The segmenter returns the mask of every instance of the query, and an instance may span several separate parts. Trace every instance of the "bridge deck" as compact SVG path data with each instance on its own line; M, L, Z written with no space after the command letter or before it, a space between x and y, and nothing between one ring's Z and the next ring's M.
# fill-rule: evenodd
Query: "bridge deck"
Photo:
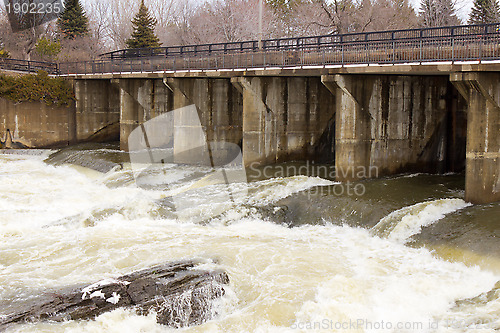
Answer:
M376 64L354 65L301 66L293 67L275 67L250 69L240 68L229 70L171 70L152 72L115 72L88 74L63 74L63 76L79 79L104 79L163 78L167 77L188 78L228 78L242 76L261 76L314 77L325 75L346 74L412 75L447 75L458 72L500 72L500 60L498 61L479 62L477 61L471 62L453 63L447 62L437 63L374 65Z

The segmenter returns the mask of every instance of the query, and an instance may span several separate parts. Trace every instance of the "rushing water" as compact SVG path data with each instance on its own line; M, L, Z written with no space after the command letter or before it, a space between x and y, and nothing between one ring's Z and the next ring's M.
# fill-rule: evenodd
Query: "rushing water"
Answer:
M352 196L336 191L339 185L327 179L305 175L253 180L246 188L246 198L201 220L177 219L168 202L172 190L161 186L137 187L131 170L104 163L108 172L104 174L59 163L45 164L46 153L40 156L0 155L0 315L9 313L17 303L64 286L94 282L109 277L114 277L163 262L193 258L217 258L217 266L228 272L231 282L226 294L216 305L220 311L217 318L202 325L185 329L194 332L293 332L306 331L385 332L493 332L500 329L500 271L496 263L500 250L497 242L499 205L472 206L463 201L463 176L412 175L361 182L365 190L362 196ZM89 321L14 325L9 332L166 332L173 330L156 323L154 315L140 316L129 310L116 310ZM193 167L166 167L170 176L182 183L186 176L200 171ZM115 162L119 153L108 149L77 152L94 156L110 154ZM192 212L193 216L207 213L197 206ZM224 189L208 184L212 194ZM195 201L200 192L196 189L189 192Z

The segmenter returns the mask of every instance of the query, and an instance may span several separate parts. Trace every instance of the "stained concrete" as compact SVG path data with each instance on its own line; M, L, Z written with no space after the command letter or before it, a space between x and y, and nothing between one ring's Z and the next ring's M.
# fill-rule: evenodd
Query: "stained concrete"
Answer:
M76 125L76 130L75 137L77 142L85 141L97 133L104 131L103 135L103 139L116 139L118 136L117 130L120 119L120 102L119 90L108 80L75 80L74 85L76 100L76 111L74 115L74 121Z
M242 136L242 96L233 86L229 79L179 79L171 78L163 80L148 80L144 79L130 80L116 80L121 92L121 146L124 151L128 149L128 137L135 128L161 114L171 111L194 105L197 111L197 119L187 119L180 113L175 114L174 152L176 157L187 156L180 153L213 142L226 142L241 146ZM193 162L183 159L175 162L184 163ZM189 155L198 161L200 156ZM148 133L149 138L155 136ZM193 126L199 127L193 131Z
M245 165L266 164L296 160L314 160L318 157L316 153L318 144L324 132L335 113L335 97L321 83L320 78L286 77L265 78L261 77L240 77L232 79L233 83L243 95L243 157Z
M475 203L486 203L500 201L500 89L500 73L456 73L451 76L451 80L467 101L468 107L467 147L466 164L466 200Z
M435 76L381 76L359 75L322 76L323 83L333 92L337 94L336 134L336 171L339 180L347 180L377 177L411 171L435 173L448 171L449 159L458 164L463 157L448 153L452 151L463 151L464 140L458 140L457 135L465 125L464 111L466 107L464 99L453 94L447 77ZM448 125L449 121L454 124L451 130Z
M113 141L119 139L120 105L120 99L119 90L111 84L109 80L76 80L72 82L75 91L76 101L69 106L48 106L42 102L29 102L15 103L0 97L0 140L4 141L5 134L8 128L13 135L13 140L31 148L38 148L62 146L86 141L99 142Z
M27 102L23 103L15 103L7 99L0 98L0 139L2 142L9 141L6 136L8 128L11 132L14 140L28 147L47 147L61 145L66 145L76 140L74 115L75 111L74 105L67 107L48 106L44 103Z

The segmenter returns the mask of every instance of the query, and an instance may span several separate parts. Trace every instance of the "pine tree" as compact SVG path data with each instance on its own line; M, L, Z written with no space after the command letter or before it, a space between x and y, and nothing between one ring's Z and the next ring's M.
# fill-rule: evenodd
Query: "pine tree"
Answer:
M88 19L82 6L79 0L65 0L65 8L64 10L58 19L58 26L65 38L72 39L77 37L81 37L87 35L89 31L88 26Z
M155 26L157 22L155 18L151 16L147 8L144 3L144 0L142 0L140 6L139 11L134 18L132 22L134 29L130 39L129 38L126 42L128 48L146 48L159 47L161 44L159 40L154 31Z
M469 24L480 24L495 23L500 20L500 8L498 0L474 0L473 8L470 14L469 20Z
M461 22L456 15L456 11L454 3L452 0L422 0L420 8L419 15L421 21L421 25L424 27L452 26L461 24Z

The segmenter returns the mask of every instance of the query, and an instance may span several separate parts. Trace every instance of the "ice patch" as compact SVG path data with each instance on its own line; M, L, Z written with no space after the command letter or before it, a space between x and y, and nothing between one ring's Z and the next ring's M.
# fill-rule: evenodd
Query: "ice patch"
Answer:
M116 304L118 303L120 299L120 295L118 294L117 293L117 292L113 292L112 297L111 297L107 299L106 298L106 302L113 303L111 304Z
M130 284L130 282L117 280L115 279L105 279L88 286L83 289L82 290L82 300L85 300L89 295L90 293L90 298L92 298L92 295L96 293L95 292L96 290L109 285L116 284L126 285Z

